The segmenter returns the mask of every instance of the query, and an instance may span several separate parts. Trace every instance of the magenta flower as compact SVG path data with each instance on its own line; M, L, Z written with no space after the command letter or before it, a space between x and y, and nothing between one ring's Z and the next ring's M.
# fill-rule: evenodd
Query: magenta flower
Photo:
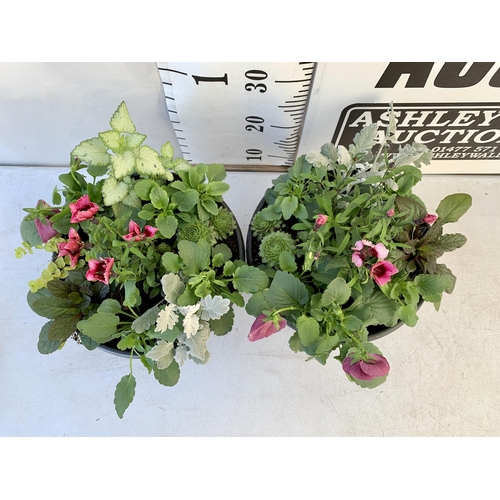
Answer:
M353 363L352 357L346 356L342 362L342 367L345 372L356 379L368 381L372 380L377 377L386 376L389 372L390 366L387 360L384 356L377 354L369 354L366 361L362 360Z
M89 260L88 265L89 265L89 269L86 274L86 279L89 281L99 281L109 285L109 281L111 273L111 269L114 263L114 259L108 257L97 260Z
M314 227L314 231L316 231L327 222L328 218L328 216L324 215L318 215Z
M158 229L148 225L145 226L142 233L139 226L134 220L130 220L129 225L129 233L122 237L127 241L133 240L134 241L139 241L145 238L152 238L155 234Z
M39 218L34 219L35 227L43 243L45 243L55 236L60 233L53 228L50 219L51 217L60 211L59 209L52 209L50 215L45 215L46 222L42 222ZM37 209L44 208L50 208L50 205L43 200L38 200L36 207Z
M392 208L387 211L387 216L390 217L394 216L395 212L394 208Z
M383 259L387 256L389 252L387 248L381 243L375 245L371 242L367 240L361 240L356 242L353 248L355 250L352 255L352 262L358 267L362 266L365 261L373 257L379 259Z
M59 253L58 257L62 257L69 254L71 266L75 267L78 261L80 254L81 250L84 245L78 233L72 226L69 230L69 240L65 242L58 243Z
M437 218L437 216L432 214L428 214L423 218L423 222L428 223L426 224L432 225L435 221Z
M267 317L263 314L260 314L256 319L252 325L250 331L248 335L248 340L253 341L259 340L268 337L273 334L276 333L286 327L287 323L283 317L279 322L279 326L277 329L272 320L264 321Z
M70 223L78 223L92 218L99 211L99 206L95 203L91 202L88 195L84 195L74 203L69 204L71 212Z
M384 260L380 260L371 267L370 272L370 277L380 286L387 284L391 280L391 276L397 273L398 269L393 264L389 262Z

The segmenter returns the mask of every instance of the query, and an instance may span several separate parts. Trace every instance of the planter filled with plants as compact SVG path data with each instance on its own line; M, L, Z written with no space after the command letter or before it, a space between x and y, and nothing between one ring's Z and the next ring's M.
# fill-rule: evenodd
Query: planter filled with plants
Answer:
M219 164L200 164L192 166L182 159L174 159L171 143L164 144L159 152L143 144L146 136L136 131L125 103L121 103L110 120L110 129L80 143L71 153L70 171L58 176L64 187L54 190L51 205L41 199L21 223L22 246L16 253L20 257L36 248L48 251L53 257L40 277L29 283L28 304L35 313L47 319L39 334L38 349L43 354L52 353L62 348L70 338L90 350L99 347L131 357L130 370L117 384L114 401L117 414L121 417L134 398L136 381L132 371L132 358L137 357L161 385L172 386L178 382L182 365L189 360L202 364L210 360L207 342L212 334L223 336L231 331L234 319L234 306L245 306L243 293L253 293L266 288L269 280L263 271L246 264L241 231L223 196L229 188L224 167Z
M422 178L420 166L430 164L431 152L424 146L416 143L390 150L396 131L394 116L391 109L389 126L385 134L379 131L377 124L368 125L358 133L349 147L326 144L319 151L300 156L288 171L274 180L255 212L247 239L247 262L262 269L271 278L268 289L253 293L246 306L247 313L257 317L248 336L251 341L262 339L278 332L288 325L295 330L288 343L292 350L325 364L330 356L339 360L348 379L363 387L374 388L385 381L390 369L390 364L373 342L401 325L415 326L418 320L417 311L423 302L432 302L438 311L443 293L452 293L457 279L446 265L437 261L444 253L462 247L467 241L462 234L443 234L444 225L457 221L471 206L471 196L461 193L448 195L440 203L435 214L428 213L425 203L413 193L413 188Z

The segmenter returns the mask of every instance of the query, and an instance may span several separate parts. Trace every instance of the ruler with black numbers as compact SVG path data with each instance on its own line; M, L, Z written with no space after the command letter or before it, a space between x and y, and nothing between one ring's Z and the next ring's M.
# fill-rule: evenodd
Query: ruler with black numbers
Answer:
M157 66L164 89L167 108L172 123L184 158L191 163L223 163L227 170L272 171L284 170L293 164L296 157L311 91L316 66L314 62L280 63L273 62L245 63L177 63L158 62Z

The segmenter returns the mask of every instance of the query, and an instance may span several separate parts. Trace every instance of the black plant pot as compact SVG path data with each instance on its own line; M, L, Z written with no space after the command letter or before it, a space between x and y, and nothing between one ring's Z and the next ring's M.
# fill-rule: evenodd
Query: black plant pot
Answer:
M260 264L260 259L258 255L258 241L254 236L250 226L248 230L246 242L246 260L249 265L256 265ZM373 325L368 327L368 340L373 341L381 338L393 332L404 325L406 324L400 320L396 325L389 327L382 325ZM252 218L267 205L264 197L257 206L252 216ZM424 302L425 301L421 298L417 306L417 311L421 307ZM292 325L287 325L295 330L296 328Z
M245 262L245 247L241 229L235 217L236 227L233 234L224 241L233 252L233 256L237 250L237 259ZM98 348L114 355L123 357L130 358L131 350L120 350L117 346L119 339L113 339L110 341L99 345ZM230 210L226 203L222 201L221 205L226 209ZM137 359L141 356L134 353L132 358Z

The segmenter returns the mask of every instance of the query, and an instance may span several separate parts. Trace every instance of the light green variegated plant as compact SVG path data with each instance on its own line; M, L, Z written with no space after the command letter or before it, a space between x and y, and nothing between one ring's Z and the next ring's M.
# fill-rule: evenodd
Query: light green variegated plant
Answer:
M222 200L229 187L222 164L200 164L192 166L182 159L173 159L174 151L170 143L165 143L159 152L143 144L147 136L138 133L123 101L110 120L110 129L76 146L71 154L70 172L58 176L64 187L53 191L53 207L41 200L35 208L25 209L28 213L21 225L22 247L16 251L19 257L40 247L53 254L53 259L39 278L29 283L28 303L34 312L48 320L39 334L38 350L46 355L61 349L71 337L91 351L100 345L113 345L130 356L130 373L124 376L117 385L114 399L116 411L121 418L134 397L136 382L132 370L135 355L162 385L171 386L177 383L183 363L189 359L202 364L209 360L207 342L212 332L221 337L232 330L235 305L244 307L243 293L253 293L266 288L269 279L264 272L245 263L234 217Z

